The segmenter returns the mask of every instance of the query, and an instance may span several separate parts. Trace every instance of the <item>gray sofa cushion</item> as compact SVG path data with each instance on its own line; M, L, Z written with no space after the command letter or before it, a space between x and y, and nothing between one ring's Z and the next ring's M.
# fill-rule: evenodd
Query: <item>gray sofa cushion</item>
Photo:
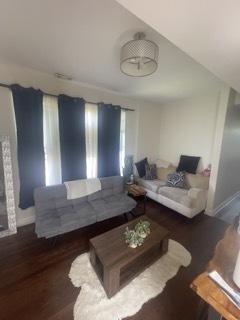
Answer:
M105 219L116 216L125 212L131 211L136 205L136 202L125 194L116 194L118 195L113 195L102 199L98 199L90 202L94 209L97 213L97 221L105 220Z
M38 236L41 237L43 236L48 237L53 235L51 234L59 234L59 230L61 229L61 223L60 218L57 213L56 210L49 210L47 214L38 216L37 214L35 223L36 225L35 230Z
M117 176L113 177L100 178L102 190L88 196L72 200L67 200L67 192L65 184L48 187L43 187L35 189L34 193L36 216L36 232L39 237L50 237L80 228L105 219L130 211L136 206L136 202L123 193L123 177Z
M100 179L102 188L102 191L111 190L112 195L113 194L122 193L123 191L123 178L119 176L115 176L113 177L108 177L102 178ZM105 194L104 192L103 194Z

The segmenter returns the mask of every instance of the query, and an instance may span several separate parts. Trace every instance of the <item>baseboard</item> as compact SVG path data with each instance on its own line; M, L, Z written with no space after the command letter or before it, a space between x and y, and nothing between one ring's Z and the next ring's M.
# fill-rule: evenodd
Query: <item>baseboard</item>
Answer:
M210 216L214 216L214 211L212 209L208 209L206 208L204 212L206 215Z
M20 227L26 225L31 224L35 222L35 216L33 215L25 217L21 217L21 219L18 219L17 223L17 227Z
M213 210L213 214L214 216L218 214L221 210L225 208L231 203L238 197L240 196L240 191L237 192L233 195L225 200L218 206Z

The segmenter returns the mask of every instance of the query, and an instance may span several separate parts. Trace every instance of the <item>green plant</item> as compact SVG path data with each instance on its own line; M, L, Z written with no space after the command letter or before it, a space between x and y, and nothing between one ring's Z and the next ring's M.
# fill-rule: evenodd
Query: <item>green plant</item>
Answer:
M127 226L125 233L124 232L126 242L131 248L135 248L142 245L144 243L144 239L150 234L150 223L147 221L140 221L135 227L134 229L129 229Z
M150 223L148 221L144 221L140 220L135 227L135 230L138 235L143 238L146 238L150 233Z

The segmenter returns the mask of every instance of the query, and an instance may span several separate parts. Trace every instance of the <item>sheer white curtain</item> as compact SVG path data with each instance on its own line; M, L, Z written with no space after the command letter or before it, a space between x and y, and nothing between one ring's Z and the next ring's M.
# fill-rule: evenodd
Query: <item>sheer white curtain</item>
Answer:
M51 185L62 184L61 169L60 144L59 137L59 130L58 107L58 102L56 97L52 97L47 95L43 95L43 127L44 139L45 161L45 172L46 184L47 186Z
M85 106L85 118L86 140L86 152L87 174L87 178L96 178L97 176L97 155L98 151L97 147L98 143L98 109L97 104L86 103Z
M123 175L124 162L125 158L125 138L126 138L125 134L126 124L126 111L122 110L121 111L121 117L120 134L120 152L119 156L120 160L120 174Z

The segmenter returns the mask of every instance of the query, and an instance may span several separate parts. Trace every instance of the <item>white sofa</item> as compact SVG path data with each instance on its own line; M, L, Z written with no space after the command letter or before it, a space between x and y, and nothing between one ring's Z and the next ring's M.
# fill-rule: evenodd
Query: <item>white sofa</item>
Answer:
M193 218L195 216L199 213L205 210L206 206L209 183L209 177L202 176L201 174L190 174L186 173L186 189L175 188L166 186L167 175L176 171L176 167L171 166L167 168L158 168L158 180L146 180L142 178L137 179L138 184L142 186L147 192L147 196L152 199L168 207L189 218Z

